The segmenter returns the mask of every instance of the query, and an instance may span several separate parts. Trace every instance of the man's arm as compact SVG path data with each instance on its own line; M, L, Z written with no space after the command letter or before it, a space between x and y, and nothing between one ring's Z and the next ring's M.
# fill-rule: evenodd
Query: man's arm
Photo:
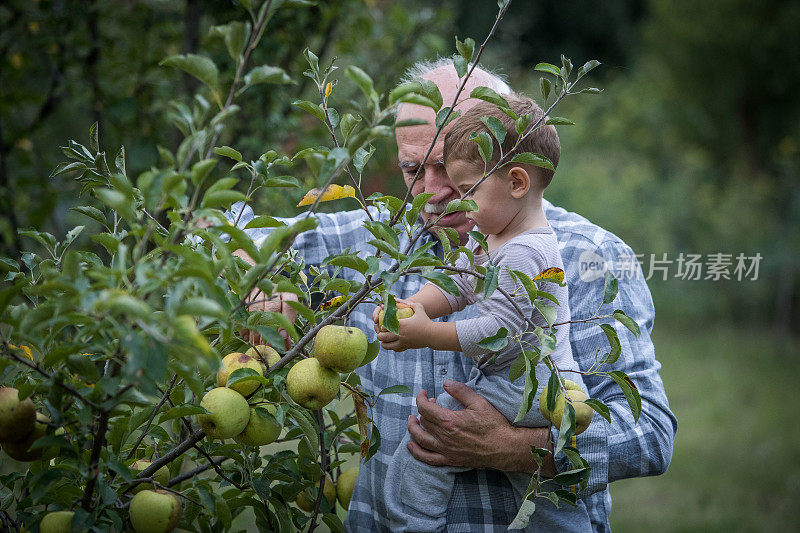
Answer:
M548 427L532 428L511 426L503 415L492 406L487 400L463 383L445 379L444 387L450 395L464 405L465 409L461 411L451 411L436 404L435 399L429 398L426 391L421 391L416 399L421 421L412 415L408 420L408 428L413 440L408 445L410 451L416 459L435 466L449 465L476 468L492 468L504 471L515 471L533 474L538 468L530 451L530 445L553 450L553 442ZM549 478L557 474L551 454L544 462L542 474Z

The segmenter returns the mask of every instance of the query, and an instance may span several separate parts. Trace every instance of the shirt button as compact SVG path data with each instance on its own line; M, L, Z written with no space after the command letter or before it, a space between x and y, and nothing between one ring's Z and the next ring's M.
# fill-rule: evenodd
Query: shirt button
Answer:
M440 373L443 375L447 374L447 368L443 367L442 369L441 367Z

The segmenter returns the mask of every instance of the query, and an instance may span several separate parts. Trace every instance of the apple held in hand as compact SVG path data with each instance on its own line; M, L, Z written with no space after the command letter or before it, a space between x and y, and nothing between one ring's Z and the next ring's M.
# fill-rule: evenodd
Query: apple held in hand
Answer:
M247 425L250 415L250 408L245 398L235 390L223 387L218 387L205 394L200 404L210 414L200 414L197 418L201 427L209 437L223 439L235 437L243 431Z
M45 515L40 524L40 533L71 533L71 523L74 515L74 511L55 511Z
M274 366L279 361L281 357L279 353L275 349L268 345L259 345L249 348L244 354L257 359L267 368Z
M162 485L166 485L170 478L170 474L166 464L157 470L151 477L158 483ZM129 468L136 474L137 474L143 471L151 465L152 461L141 459L134 462ZM136 494L144 490L155 490L155 486L151 483L144 482L137 485L131 490L131 493Z
M592 408L583 402L589 398L577 383L565 379L564 382L569 400L572 405L575 412L575 430L574 435L580 434L588 428L592 420L593 414ZM563 392L559 392L556 398L555 406L552 412L548 411L546 407L546 400L549 386L545 386L540 397L540 409L544 417L559 428L563 417L565 405L565 400Z
M35 429L36 413L34 405L30 398L20 401L18 395L18 389L11 387L2 387L0 390L0 442L8 442L17 441L24 438Z
M174 494L163 490L143 490L134 496L130 504L129 511L131 522L136 533L167 533L175 529L181 518L183 511L181 502Z
M358 467L356 467L343 471L337 480L336 486L337 498L341 506L346 510L348 509L359 471Z
M396 305L396 315L399 320L409 318L414 315L414 309L409 305L404 303L398 302ZM383 329L383 324L385 313L385 309L381 309L379 313L378 323L380 328Z
M282 427L276 421L263 417L258 413L256 407L251 407L249 421L243 432L234 438L238 443L248 446L260 446L272 443L277 439L280 434ZM275 415L277 409L272 405L263 406L270 414Z
M306 489L297 496L296 502L299 508L307 512L313 512L315 499L312 495L310 489ZM337 490L335 485L329 476L326 476L323 488L323 494L332 509L335 504L337 495Z
M289 371L286 377L286 385L289 396L298 404L308 409L320 409L332 401L338 393L340 381L339 373L321 365L318 359L312 357L298 361Z
M265 369L264 366L258 359L246 354L235 352L227 355L222 359L221 366L217 373L217 385L220 387L225 387L231 373L240 368L250 368L262 375ZM259 381L251 380L238 381L229 387L244 396L252 394L260 385Z
M356 327L348 327L336 325L327 325L320 329L315 338L313 349L313 355L324 366L338 372L347 373L352 371L359 366L367 352L368 342L365 333Z

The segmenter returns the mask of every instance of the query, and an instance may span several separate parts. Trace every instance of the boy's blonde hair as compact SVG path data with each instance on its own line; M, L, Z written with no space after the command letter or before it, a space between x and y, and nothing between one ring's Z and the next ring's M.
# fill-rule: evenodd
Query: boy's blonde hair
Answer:
M471 108L454 122L444 141L444 162L456 160L474 162L475 166L482 171L484 165L476 142L470 140L470 134L484 132L488 133L493 143L492 156L486 167L488 171L500 160L500 152L496 140L481 119L485 117L495 117L501 121L506 130L506 136L502 145L503 155L513 151L513 156L520 153L531 152L545 156L557 167L560 154L560 143L555 126L541 124L512 151L520 135L516 133L515 121L494 104L482 101ZM527 114L532 116L531 126L543 116L543 111L532 99L513 93L504 96L511 109L520 116ZM551 182L554 172L548 169L529 165L515 164L525 167L531 176L533 186L543 189Z

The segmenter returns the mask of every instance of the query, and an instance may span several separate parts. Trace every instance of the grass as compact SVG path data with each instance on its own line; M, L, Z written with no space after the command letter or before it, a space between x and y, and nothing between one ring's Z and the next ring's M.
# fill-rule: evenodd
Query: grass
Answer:
M796 339L777 339L768 332L757 328L712 327L676 328L659 324L655 333L657 356L663 366L661 373L673 411L678 419L678 430L672 462L667 473L660 477L623 480L612 485L613 507L611 515L612 529L616 532L661 531L755 531L800 530L800 518L794 506L800 499L800 427L797 423L798 406L797 392L800 375L800 344Z

